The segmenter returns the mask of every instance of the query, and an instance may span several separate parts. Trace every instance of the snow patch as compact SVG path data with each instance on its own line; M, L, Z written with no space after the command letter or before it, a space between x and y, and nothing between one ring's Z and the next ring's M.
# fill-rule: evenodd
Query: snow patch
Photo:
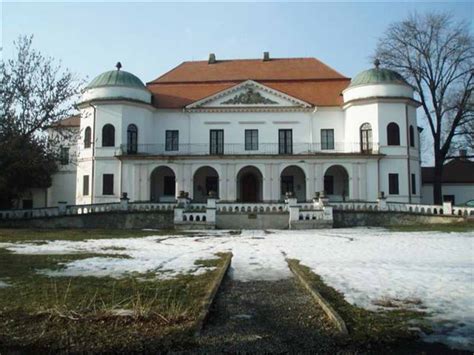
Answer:
M22 254L63 254L86 253L108 254L107 256L77 260L65 264L63 271L41 271L54 275L81 276L79 275L121 277L132 272L156 272L158 278L169 278L181 273L199 274L208 270L195 264L195 260L216 258L215 253L231 251L233 255L230 273L232 277L241 281L258 280L275 280L292 277L284 257L298 259L322 277L326 283L343 293L350 303L372 310L380 309L373 301L386 299L417 299L426 307L435 325L435 333L425 338L430 341L441 341L459 348L474 349L474 341L471 336L474 332L474 237L473 233L412 232L393 232L378 228L355 228L299 231L243 231L239 234L226 231L202 231L180 236L152 236L143 238L90 240L82 241L52 241L39 245L32 243L0 243L0 247ZM112 254L129 256L129 258L108 257Z
M4 288L12 286L10 284L4 281L0 280L0 288Z

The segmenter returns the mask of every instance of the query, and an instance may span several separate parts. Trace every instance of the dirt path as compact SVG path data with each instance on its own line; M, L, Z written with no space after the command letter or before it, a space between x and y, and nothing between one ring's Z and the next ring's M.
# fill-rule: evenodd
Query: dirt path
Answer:
M290 352L330 353L337 347L331 336L333 330L322 312L306 293L302 291L293 279L274 281L241 282L226 278L218 295L200 340L200 351L205 352Z

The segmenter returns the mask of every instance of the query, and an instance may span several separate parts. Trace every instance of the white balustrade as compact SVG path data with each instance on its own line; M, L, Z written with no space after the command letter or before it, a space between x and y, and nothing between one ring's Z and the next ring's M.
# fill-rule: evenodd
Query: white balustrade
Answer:
M331 206L336 210L366 211L377 211L379 208L379 203L377 202L330 202L330 206Z
M323 220L324 218L324 210L300 210L299 213L299 218L297 218L301 221L306 220Z
M182 215L182 219L183 223L192 223L207 222L207 219L206 212L198 212L185 211Z
M276 213L289 212L289 205L285 203L243 203L219 202L214 200L212 207L205 203L190 203L182 207L182 216L179 217L179 221L186 219L186 222L204 222L213 223L206 213L210 209L218 213ZM51 217L64 215L68 216L119 211L124 211L124 203L106 203L104 204L74 205L69 206L16 210L0 210L0 220L38 218ZM410 204L390 202L385 200L384 211L434 215L449 215L463 217L474 216L474 207L452 206L447 203L440 205ZM330 202L329 204L334 210L351 211L381 211L380 202L348 201L350 202ZM176 203L133 202L126 204L126 211L138 212L155 211L172 211L178 208ZM325 206L315 203L306 202L304 203L294 203L293 207L298 209L298 220L319 219Z
M238 213L279 213L288 211L286 203L217 203L217 212Z
M134 202L128 204L128 210L131 211L171 211L175 208L176 204L177 203L164 203L142 202Z

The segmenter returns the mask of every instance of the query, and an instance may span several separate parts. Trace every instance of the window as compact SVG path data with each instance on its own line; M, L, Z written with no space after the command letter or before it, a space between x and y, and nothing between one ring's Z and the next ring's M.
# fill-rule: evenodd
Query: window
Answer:
M411 190L412 194L416 194L416 176L415 174L411 174Z
M175 177L173 176L164 176L164 187L163 194L166 196L174 196L175 194Z
M114 175L112 174L103 174L103 195L113 195L114 193Z
M290 129L280 129L279 132L279 154L292 154L292 130Z
M396 146L400 145L400 132L399 127L396 123L392 122L387 127L387 144L389 145Z
M115 145L115 130L114 126L110 124L105 124L102 130L102 146L105 147L114 147Z
M409 129L409 133L410 145L411 147L415 147L415 140L414 129L412 125L410 125Z
M282 176L281 179L281 194L284 195L288 192L294 193L294 177L292 176Z
M224 130L210 130L210 154L213 155L220 155L224 153Z
M179 149L179 131L177 130L167 130L166 133L166 143L165 150L168 151L178 151Z
M89 194L89 175L84 175L83 178L83 196L88 196Z
M372 132L371 125L368 123L364 123L360 128L360 132L361 152L364 153L370 153L372 150Z
M127 153L130 154L136 154L137 152L138 134L138 130L136 125L132 124L130 124L127 129Z
M330 150L334 149L334 129L321 129L321 149L324 150Z
M249 129L245 130L245 150L258 150L258 130L256 129Z
M399 187L398 174L389 174L389 194L394 195L398 195L399 193Z
M84 134L84 148L90 148L91 146L91 127L86 127Z
M334 193L334 177L330 175L326 175L328 176L324 176L324 190L327 195L330 195Z
M454 204L455 206L455 195L443 195L443 201L446 202L451 202L453 206Z
M61 165L65 165L69 164L69 148L67 147L61 147L60 150L60 161Z

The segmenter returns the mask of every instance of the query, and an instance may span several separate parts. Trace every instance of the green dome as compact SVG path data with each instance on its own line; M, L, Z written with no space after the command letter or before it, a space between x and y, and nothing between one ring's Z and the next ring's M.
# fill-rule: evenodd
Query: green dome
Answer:
M400 84L409 85L402 75L392 70L381 68L376 67L359 73L356 77L351 80L349 87L352 87L360 85L381 84Z
M135 88L146 89L144 83L136 76L128 72L120 70L111 70L103 73L94 78L86 88L87 89L108 86L119 86L130 87Z

